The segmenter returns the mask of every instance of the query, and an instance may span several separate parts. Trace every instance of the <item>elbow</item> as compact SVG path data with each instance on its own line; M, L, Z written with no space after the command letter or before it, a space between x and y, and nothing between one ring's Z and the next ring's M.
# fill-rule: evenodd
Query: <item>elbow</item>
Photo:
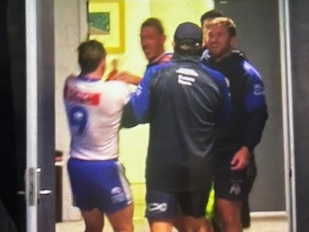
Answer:
M136 117L132 106L133 105L127 104L124 108L121 120L121 122L120 126L123 128L131 128L139 124L139 122Z

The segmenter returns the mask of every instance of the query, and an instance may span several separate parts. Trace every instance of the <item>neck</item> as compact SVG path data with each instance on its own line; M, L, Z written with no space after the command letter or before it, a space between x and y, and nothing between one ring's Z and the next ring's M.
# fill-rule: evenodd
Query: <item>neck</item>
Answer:
M154 59L149 61L149 63L153 63L159 61L164 54L165 54L165 50L162 50L160 54L159 52L159 55Z
M233 50L230 50L225 53L218 57L214 57L214 60L217 62L219 62L223 59L231 55L232 51Z
M88 79L93 80L98 80L102 78L103 73L98 71L96 71L89 73L85 73L81 72L80 75L81 76L82 76Z

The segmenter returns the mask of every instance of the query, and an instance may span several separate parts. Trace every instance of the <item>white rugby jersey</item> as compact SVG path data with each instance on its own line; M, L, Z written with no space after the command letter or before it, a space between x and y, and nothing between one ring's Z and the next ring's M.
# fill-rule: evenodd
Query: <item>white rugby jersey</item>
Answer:
M106 82L102 80L94 80L88 79L82 76L77 77L72 75L66 79L64 90L64 101L71 135L70 156L75 158L87 160L106 160L113 159L118 157L119 128L124 104L128 101L130 93L129 86L127 83L120 81L110 81Z

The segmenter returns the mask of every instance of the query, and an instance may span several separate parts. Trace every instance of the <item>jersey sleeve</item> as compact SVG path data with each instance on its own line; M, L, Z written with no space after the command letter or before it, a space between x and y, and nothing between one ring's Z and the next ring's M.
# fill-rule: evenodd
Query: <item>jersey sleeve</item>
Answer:
M252 67L248 64L244 64L250 67L246 67L248 78L248 89L244 104L245 104L246 115L247 115L246 121L246 125L244 139L243 143L252 151L256 145L260 142L265 125L268 117L268 113L264 85L262 79L259 73Z
M129 102L125 105L122 118L121 126L124 127L128 128L133 127L140 123L145 123L149 122L149 107L150 91L150 87L152 76L155 70L155 68L149 68L145 73L144 78L143 76L142 80L135 91L131 94Z
M121 99L124 106L127 102L128 102L130 98L130 94L132 91L130 89L130 84L129 84L126 82L122 80L116 80L118 81L114 81L116 82L118 86L119 96L121 96Z

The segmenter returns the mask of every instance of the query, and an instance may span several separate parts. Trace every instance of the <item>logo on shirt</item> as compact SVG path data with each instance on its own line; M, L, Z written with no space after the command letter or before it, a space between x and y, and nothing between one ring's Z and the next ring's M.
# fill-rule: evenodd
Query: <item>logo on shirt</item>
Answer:
M264 94L264 90L263 85L259 84L255 84L254 87L254 95L263 95Z
M180 74L179 76L178 74L178 82L179 84L192 86L192 83L195 82L195 79L191 77L185 76L184 76Z
M87 111L84 107L80 106L73 106L68 112L69 121L72 133L73 134L74 134L77 136L82 136L86 130L88 123L88 115Z
M141 85L138 85L136 89L135 93L137 96L141 95L143 89Z
M98 105L100 102L100 93L92 93L82 92L67 86L65 88L65 97L69 100L85 104L90 105Z
M176 74L177 73L189 76L195 76L195 77L199 76L197 72L193 69L184 68L180 68L176 70Z
M192 86L192 83L195 82L195 78L193 78L198 76L198 74L195 70L186 68L180 68L176 70L176 73L178 73L178 83L184 85Z
M230 82L228 78L226 77L224 77L226 83L229 88L230 88Z

